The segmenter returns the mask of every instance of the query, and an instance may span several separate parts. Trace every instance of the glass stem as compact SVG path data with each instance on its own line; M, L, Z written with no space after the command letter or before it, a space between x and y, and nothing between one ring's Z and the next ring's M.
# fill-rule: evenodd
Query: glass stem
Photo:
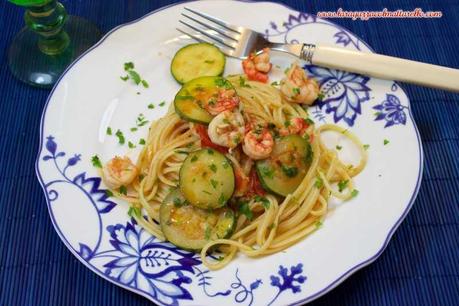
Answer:
M51 0L40 6L29 6L26 11L24 17L27 27L39 35L38 46L43 53L50 55L56 55L64 51L69 46L70 42L69 36L67 34L63 29L67 16L67 14L63 5L55 0Z

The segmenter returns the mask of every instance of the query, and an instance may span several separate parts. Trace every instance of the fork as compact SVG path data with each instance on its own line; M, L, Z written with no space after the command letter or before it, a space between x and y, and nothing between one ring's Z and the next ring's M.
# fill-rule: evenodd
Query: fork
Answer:
M200 42L205 42L215 44L228 56L243 59L247 58L252 52L258 53L265 48L290 54L314 65L356 73L382 79L401 81L436 88L459 92L459 70L441 66L373 53L362 52L320 44L300 43L296 44L276 43L266 40L263 34L247 28L230 24L208 14L185 7L186 13L181 13L186 19L178 21L188 28L187 30L176 28L182 33Z

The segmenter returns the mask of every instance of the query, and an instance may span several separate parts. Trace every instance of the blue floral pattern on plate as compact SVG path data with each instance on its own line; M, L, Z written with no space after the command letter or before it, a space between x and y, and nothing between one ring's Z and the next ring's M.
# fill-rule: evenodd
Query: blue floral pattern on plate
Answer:
M380 121L384 120L386 122L384 126L385 128L400 124L404 125L406 124L407 116L405 112L408 107L401 105L399 98L393 94L386 94L386 99L382 103L377 105L372 108L377 111L375 114L375 121Z

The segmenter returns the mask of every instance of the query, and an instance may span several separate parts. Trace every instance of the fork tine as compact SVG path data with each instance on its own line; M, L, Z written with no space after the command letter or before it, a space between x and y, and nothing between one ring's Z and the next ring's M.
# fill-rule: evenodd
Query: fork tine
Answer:
M206 36L212 40L233 50L236 48L229 44L219 37L215 35L208 33L205 31L189 24L181 20L179 20L179 22L195 31L200 33Z
M184 9L197 15L201 17L211 21L229 30L239 34L243 34L239 31L239 27L226 23L221 20L211 16L204 13L198 12L187 7L184 7Z
M199 42L208 43L213 44L214 42L207 38L202 38L196 35L183 30L179 28L176 28L176 30L186 35ZM218 46L221 51L225 54L229 56L231 56L233 51L225 47Z
M207 24L186 14L182 13L182 17L183 16L205 27L215 31L216 32L224 36L229 39L234 40L232 41L238 42L238 41L235 35L229 32L230 31L223 30L220 28L215 27L209 24Z

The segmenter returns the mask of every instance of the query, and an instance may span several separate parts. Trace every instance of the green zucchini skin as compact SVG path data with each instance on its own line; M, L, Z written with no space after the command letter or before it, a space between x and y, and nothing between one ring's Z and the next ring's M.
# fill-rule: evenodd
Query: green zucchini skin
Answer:
M170 68L171 74L178 83L183 84L193 79L204 76L219 76L223 74L226 63L226 56L215 46L208 43L193 43L195 44L190 44L183 47L177 51L172 60Z
M181 167L179 174L179 183L180 189L183 195L189 203L199 208L206 209L216 209L225 206L227 201L231 198L235 188L235 178L233 169L230 162L224 155L213 149L207 148L192 152L188 155Z
M162 231L169 242L183 249L193 251L199 251L210 241L218 239L229 238L234 231L236 223L235 213L227 207L211 211L198 208L189 204L181 193L179 188L176 188L167 195L160 207L160 223Z
M273 193L284 197L294 192L301 182L308 171L311 161L312 148L309 142L305 139L298 135L289 135L276 140L271 156L268 159L257 161L256 166L257 174L264 189Z
M220 89L234 89L230 82L224 78L217 76L204 76L192 80L183 85L182 87L176 95L174 99L174 105L176 113L184 120L207 125L214 117L205 110L204 106L208 104L211 99L215 99Z

